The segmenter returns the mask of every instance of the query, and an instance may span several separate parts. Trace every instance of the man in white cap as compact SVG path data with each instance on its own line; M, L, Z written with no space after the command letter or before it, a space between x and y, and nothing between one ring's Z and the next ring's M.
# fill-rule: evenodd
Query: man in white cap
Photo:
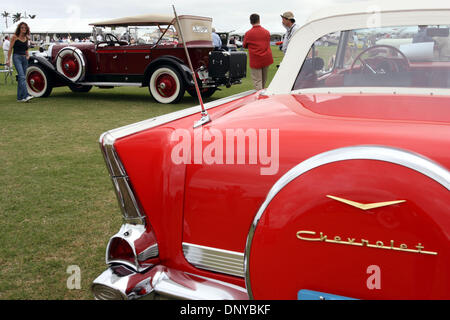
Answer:
M300 28L297 24L296 26L294 15L292 12L289 11L284 13L281 15L282 21L282 23L284 27L287 31L283 38L282 50L285 54L290 41L295 32Z

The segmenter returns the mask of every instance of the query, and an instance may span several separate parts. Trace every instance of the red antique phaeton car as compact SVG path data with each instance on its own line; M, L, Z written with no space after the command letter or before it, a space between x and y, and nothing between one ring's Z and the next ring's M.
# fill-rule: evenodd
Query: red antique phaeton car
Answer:
M29 93L37 98L49 96L53 87L68 86L75 92L87 92L94 86L109 88L120 86L148 87L151 94L156 101L162 103L175 103L181 100L186 91L196 97L196 91L181 39L179 39L179 27L183 28L184 38L203 97L209 97L222 85L230 86L239 83L246 75L247 58L245 52L213 51L211 32L212 18L184 15L179 17L180 27L171 15L142 15L93 23L93 41L86 43L56 44L50 45L47 51L33 55L27 72L26 79Z
M278 71L267 90L246 92L206 104L210 120L198 123L201 107L195 107L105 132L99 140L124 218L122 229L110 239L106 252L107 269L93 282L92 289L96 299L125 299L160 296L190 299L450 299L450 7L447 1L409 1L380 2L369 8L361 2L320 11L294 34ZM337 46L323 42L337 31Z

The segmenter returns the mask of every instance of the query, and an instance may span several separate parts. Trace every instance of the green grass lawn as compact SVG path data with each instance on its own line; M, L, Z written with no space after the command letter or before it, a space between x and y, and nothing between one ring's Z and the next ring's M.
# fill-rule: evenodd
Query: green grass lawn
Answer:
M90 284L105 268L105 250L109 238L119 230L122 220L110 179L98 145L98 139L101 133L111 129L199 104L196 100L187 94L181 104L171 105L156 104L150 96L147 88L135 88L93 89L90 93L74 94L67 88L55 88L49 98L34 99L28 103L16 103L16 83L4 83L3 74L0 74L0 159L1 163L0 186L0 299L92 299ZM66 271L69 265L78 265L81 270L81 290L68 290L66 284L69 275ZM252 89L249 71L244 83L215 93L209 101ZM268 73L271 80L283 55L275 46L273 50L275 61ZM4 58L0 49L0 62Z

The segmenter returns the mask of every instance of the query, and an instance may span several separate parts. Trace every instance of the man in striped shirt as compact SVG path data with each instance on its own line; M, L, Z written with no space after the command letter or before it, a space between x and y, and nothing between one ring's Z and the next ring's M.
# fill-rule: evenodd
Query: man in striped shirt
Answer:
M290 41L292 37L299 28L299 27L295 22L294 14L289 11L284 13L281 16L282 20L282 24L287 31L283 39L282 49L283 53L286 53L287 48Z

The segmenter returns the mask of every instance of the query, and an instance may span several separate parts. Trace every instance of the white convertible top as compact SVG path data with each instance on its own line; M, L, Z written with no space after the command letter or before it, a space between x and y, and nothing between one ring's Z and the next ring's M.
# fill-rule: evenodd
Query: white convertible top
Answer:
M302 65L313 43L318 39L327 34L340 31L378 27L430 25L450 25L450 0L379 0L377 1L363 1L325 8L311 15L305 24L299 28L292 38L285 56L273 80L267 89L265 94L279 94L290 93Z
M150 14L145 14L143 15L131 16L102 21L95 22L89 24L96 26L144 26L162 24L170 24L175 17L172 15Z
M331 6L315 12L308 18L306 24L310 23L310 22L332 17L341 16L360 14L374 13L375 11L380 12L385 12L414 11L449 9L450 7L450 1L446 0L380 0L376 1L363 1L341 4L338 6Z
M178 17L183 31L185 43L196 41L212 41L212 18L199 16L187 15L179 15ZM174 16L170 15L147 14L145 15L141 15L96 22L90 24L98 27L127 26L146 26L167 25L174 23L176 29L179 30L179 26L174 20Z

